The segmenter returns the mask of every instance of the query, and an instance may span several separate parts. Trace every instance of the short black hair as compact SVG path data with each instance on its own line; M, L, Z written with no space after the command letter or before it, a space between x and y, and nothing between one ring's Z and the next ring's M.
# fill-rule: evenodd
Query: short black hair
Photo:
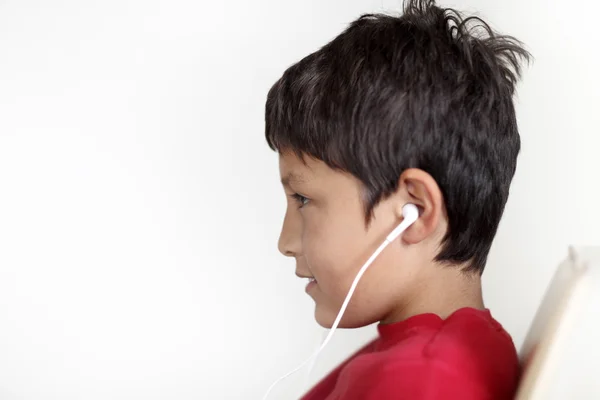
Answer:
M376 204L397 190L401 173L410 167L424 170L434 178L442 191L450 225L435 261L454 264L467 264L465 270L482 273L509 194L509 187L515 172L520 143L513 100L516 84L521 73L521 61L529 61L530 54L517 39L494 32L486 22L477 17L464 18L457 10L439 8L434 1L408 0L401 15L367 14L351 23L347 29L323 47L290 67L269 91L266 103L266 138L270 147L278 152L292 151L301 157L308 156L323 161L330 167L350 173L364 184L365 217L368 224Z

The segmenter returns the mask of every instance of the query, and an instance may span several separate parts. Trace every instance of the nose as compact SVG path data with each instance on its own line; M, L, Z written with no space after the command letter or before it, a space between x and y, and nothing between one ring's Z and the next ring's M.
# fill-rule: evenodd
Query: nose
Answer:
M291 257L298 257L301 253L302 219L298 216L293 215L289 212L286 212L278 243L278 249L284 256Z

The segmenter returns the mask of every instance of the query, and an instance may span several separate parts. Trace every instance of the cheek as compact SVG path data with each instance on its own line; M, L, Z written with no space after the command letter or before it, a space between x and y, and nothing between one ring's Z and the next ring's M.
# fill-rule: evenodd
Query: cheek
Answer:
M329 223L305 227L305 233L303 241L304 256L311 271L317 279L321 290L330 297L344 297L353 280L360 268L365 248L363 236L358 232L354 231L343 225L339 226Z

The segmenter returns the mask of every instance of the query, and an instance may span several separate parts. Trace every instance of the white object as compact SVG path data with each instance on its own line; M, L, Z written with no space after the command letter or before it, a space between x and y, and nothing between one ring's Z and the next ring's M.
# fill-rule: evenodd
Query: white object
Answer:
M598 374L600 365L600 247L576 249L571 248L569 256L558 268L539 308L521 351L521 357L524 367L524 372L516 399L521 400L529 400L600 399L600 381Z
M372 263L383 250L394 240L398 237L419 218L419 213L418 208L412 204L406 204L403 208L403 220L386 238L383 242L362 267L357 274L344 301L331 329L320 347L312 355L296 368L275 381L268 389L262 400L266 400L273 389L278 383L300 370L307 364L312 361L313 365L320 352L324 349L331 339L341 320L358 283L365 272Z

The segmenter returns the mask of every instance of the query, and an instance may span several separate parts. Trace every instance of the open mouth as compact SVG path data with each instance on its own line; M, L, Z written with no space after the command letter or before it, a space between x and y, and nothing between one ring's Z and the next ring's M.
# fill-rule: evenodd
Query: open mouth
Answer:
M311 289L317 285L317 282L315 278L311 277L312 278L307 278L308 280L308 282L305 289L307 292Z

